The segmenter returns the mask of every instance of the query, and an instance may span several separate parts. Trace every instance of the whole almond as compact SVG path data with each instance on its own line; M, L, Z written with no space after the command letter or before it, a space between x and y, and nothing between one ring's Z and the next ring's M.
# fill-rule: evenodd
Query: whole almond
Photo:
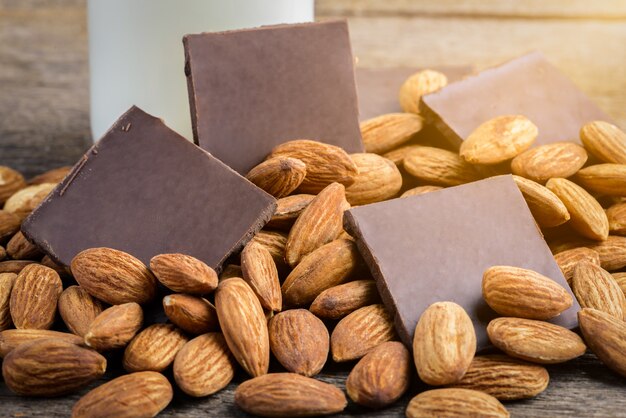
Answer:
M310 311L317 316L324 319L339 319L359 308L373 304L380 303L380 299L374 280L356 280L347 283L331 287L320 293L311 304Z
M33 185L47 183L58 183L62 181L67 175L71 171L72 167L70 166L63 166L47 171L36 176L30 179L28 182L29 185Z
M198 296L179 294L166 295L163 299L163 306L165 314L172 323L188 333L194 335L198 335L217 330L218 324L217 313L214 306L207 300Z
M125 347L132 339L140 329L143 323L143 312L140 306L134 302L124 304L116 305L106 309L94 319L84 337L84 340L86 345L99 351L105 351Z
M257 186L275 197L280 198L288 195L298 188L305 178L307 172L307 168L304 162L297 158L283 157L274 157L266 160L253 168L246 176L247 179Z
M421 117L413 113L389 113L365 121L360 124L361 133L366 152L371 153L382 154L391 150L407 142L423 128L423 121Z
M422 147L422 145L410 144L412 145L406 145L387 152L382 155L385 158L393 162L398 168L402 167L404 162L404 158L411 153L416 149Z
M0 245L0 261L1 261L5 259L7 255L6 253L6 249Z
M481 178L473 166L462 159L458 154L442 149L430 147L419 147L406 156L403 164L406 171L414 177L427 183L444 186L455 186L475 181Z
M625 236L626 234L626 202L624 203L618 203L611 206L606 210L607 217L609 222L609 232L613 234Z
M154 417L170 403L173 397L173 389L167 378L159 373L148 371L129 374L114 379L90 391L77 402L72 409L72 418L139 417Z
M54 270L38 264L32 264L27 266L20 272L15 280L11 293L10 302L10 310L14 325L19 329L49 329L55 320L58 300L63 290L61 279Z
M7 244L6 250L10 257L17 260L33 260L41 258L43 255L37 246L36 246L26 239L22 232L18 231L10 240Z
M339 322L334 329L331 335L331 350L334 362L341 362L359 359L382 343L395 339L396 335L391 317L382 304L376 304L361 308L348 315Z
M508 418L510 415L504 406L494 397L480 391L458 388L446 388L438 389L428 390L419 394L412 399L407 406L406 413L406 418L429 418L434 417L449 418L460 417L503 418Z
M521 318L501 317L491 321L487 328L487 333L490 340L496 347L511 356L535 363L546 364L560 363L571 360L584 354L586 350L585 344L577 334L565 328L546 322Z
M11 327L13 323L10 312L10 297L13 286L17 277L17 275L13 273L0 273L0 331L5 330Z
M170 254L161 254L154 257L150 260L150 268L158 280L166 287L175 292L194 294L206 294L212 292L217 287L218 281L218 277L216 273L213 269L197 258L183 254L174 253Z
M288 196L277 200L277 205L274 213L271 219L266 225L266 227L286 230L290 229L297 218L315 197L314 195L306 194L295 194L297 195Z
M50 256L46 255L41 259L40 264L41 264L47 267L51 268L57 272L61 278L65 278L71 276L69 269L59 264L52 260Z
M488 394L500 400L506 401L530 398L536 396L547 388L549 381L549 373L544 367L503 355L484 355L474 357L469 368L461 380L451 386L453 387L477 390Z
M419 113L419 105L422 96L436 91L446 86L448 82L446 75L438 71L427 69L415 73L406 79L400 88L399 93L399 102L402 109L406 112L415 113Z
M607 240L600 242L587 244L588 248L595 250L599 255L600 259L600 263L603 268L608 271L615 271L626 267L626 237L610 235Z
M377 202L389 199L395 197L402 187L402 177L399 170L393 162L379 155L371 153L359 153L350 155L358 169L358 173L353 184L349 186L345 189L346 200L352 205L363 205Z
M255 235L251 241L255 241L265 247L270 253L278 269L286 267L285 255L286 251L286 245L288 240L288 236L285 232L277 231L261 230ZM240 275L235 277L242 277Z
M409 388L412 369L409 352L401 342L385 342L364 356L351 371L346 381L346 390L349 396L355 403L372 408L380 408L392 404L402 396Z
M2 204L11 196L21 189L27 186L24 178L21 173L6 166L0 166L0 204Z
M21 220L18 216L10 212L0 210L0 240L2 242L11 237L20 230Z
M473 164L496 164L509 160L527 150L536 140L538 133L538 127L527 118L521 115L506 115L494 118L481 124L464 140L460 147L459 155L466 161Z
M44 183L42 184L28 186L20 190L7 199L4 205L4 210L15 214L22 220L26 218L48 195L56 186L56 184L50 183Z
M323 322L306 309L295 309L279 313L272 318L269 323L269 331L270 345L272 352L276 358L288 371L310 377L319 373L326 362L329 351L329 333Z
M345 151L339 147L315 141L302 139L287 142L275 147L268 158L283 157L289 157L301 160L306 166L306 176L297 190L301 193L307 193L316 194L334 182L348 186L353 183L358 171L353 162Z
M343 230L343 213L350 207L345 197L345 189L343 185L336 183L332 183L318 194L296 220L290 231L285 248L285 259L288 264L293 267L297 265L303 257L323 245L337 238Z
M307 306L323 291L346 281L355 271L361 260L355 243L349 239L338 239L321 247L304 257L288 276L282 286L283 300L286 306Z
M586 149L597 158L602 161L607 163L626 164L626 133L621 130L616 126L604 121L595 121L586 124L581 129L580 134L580 138Z
M616 372L626 377L626 322L604 312L595 309L585 308L578 312L578 317L580 328L585 339L590 348L603 363Z
M241 254L241 266L244 280L248 283L258 298L261 304L264 308L273 312L279 312L282 308L282 297L280 283L277 268L269 251L262 245L252 241L246 245Z
M105 372L107 363L105 358L95 351L85 348L64 340L48 339L44 340L37 340L22 344L8 353L4 359L2 367L2 373L6 384L10 390L20 395L29 396L57 396L71 393L100 378Z
M129 254L115 249L101 247L84 250L75 256L71 263L71 272L78 283L93 296L112 305L134 302L142 304L150 301L156 296L157 282L154 276L150 271L141 261Z
M63 332L48 330L26 329L8 329L0 332L0 358L5 357L7 354L18 346L36 340L49 340L47 339L63 340L80 346L83 342L83 338L74 334Z
M553 280L534 271L510 266L492 266L483 273L482 288L483 297L489 306L500 315L523 318L545 320L555 317L572 306L573 299L569 292Z
M576 175L576 179L580 185L592 193L600 195L615 196L626 196L626 164L597 164L581 169Z
M91 324L95 319L103 310L103 306L101 302L90 295L86 290L79 286L70 286L64 290L59 298L58 307L61 317L68 328L71 332L82 337L86 334Z
M559 197L567 209L571 217L570 222L573 228L583 236L591 239L603 241L607 239L609 228L607 216L602 207L597 200L582 188L569 180L561 178L552 178L547 182L546 187Z
M570 215L567 209L561 200L551 191L547 188L531 180L518 176L513 175L513 178L524 198L533 216L539 225L543 227L554 227L562 224L566 222L570 219Z
M242 278L232 278L221 282L216 292L215 299L216 308L220 325L229 348L234 357L249 375L254 377L266 374L269 366L270 352L267 322L261 304L251 288Z
M295 417L329 415L343 411L347 405L347 401L342 390L330 384L293 373L275 373L253 378L244 382L238 386L235 392L235 404L244 411L254 415L268 417Z
M226 387L234 377L236 364L221 333L216 332L201 335L187 342L178 353L174 361L173 372L175 381L180 389L190 396L199 397L207 396L217 392Z
M621 272L619 273L613 273L612 275L615 280L619 286L622 290L622 291L626 296L626 272Z
M572 283L572 287L575 295L579 303L582 308L591 308L599 310L620 319L624 319L626 312L626 297L613 277L599 265L584 261L582 261L575 266Z
M416 367L421 380L430 385L442 385L449 384L459 381L468 369L476 351L476 336L472 322L470 318L462 307L452 302L438 302L429 306L422 314L416 326L413 342L413 354Z
M123 358L123 366L125 370L129 372L148 371L162 371L168 367L173 361L179 351L185 344L188 340L181 330L170 324L155 324L146 328L135 336L126 347Z
M574 269L579 262L586 261L599 266L600 264L600 259L597 251L584 247L578 247L572 249L563 251L555 255L554 258L562 272L568 283L571 287L571 282L574 273Z
M34 261L26 260L9 260L0 262L0 273L11 273L18 274L27 266L35 263Z
M528 150L522 153L513 159L511 163L511 169L514 174L534 181L542 184L551 178L557 177L566 178L575 174L585 163L588 157L584 148L574 143L568 142L557 142L536 147Z
M405 191L400 197L403 198L411 196L421 195L427 193L434 191L437 191L443 189L443 187L437 186L426 185L424 186L419 186Z
M227 264L222 270L219 276L219 280L220 282L229 278L237 277L241 278L243 275L240 265L231 264ZM275 255L272 253L275 263L276 263ZM252 242L253 241L260 242L253 238ZM261 234L264 231L260 231ZM269 248L266 245L265 248ZM286 236L285 239L286 242ZM284 245L283 248L284 250Z

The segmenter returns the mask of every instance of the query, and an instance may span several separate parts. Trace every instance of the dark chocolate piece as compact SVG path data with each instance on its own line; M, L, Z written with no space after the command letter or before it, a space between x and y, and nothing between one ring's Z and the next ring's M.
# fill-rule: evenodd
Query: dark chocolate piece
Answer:
M90 149L67 177L52 193L23 223L21 231L56 261L68 266L77 253L88 248L105 246L125 251L147 263L156 254L178 252L195 256L218 270L228 256L243 245L270 219L275 207L275 200L212 156L186 140L163 124L161 120L133 107L118 120L99 142Z
M415 327L421 314L430 304L440 301L453 301L464 307L472 319L476 330L478 350L489 346L485 327L496 315L483 300L481 290L483 272L493 265L508 265L534 270L552 279L570 291L567 284L512 177L508 175L496 177L460 186L420 195L353 208L345 214L345 227L357 240L358 246L375 279L383 301L394 317L396 328L403 342L411 346ZM575 301L573 306L552 321L557 324L570 328L577 326L576 312L580 309Z
M312 139L339 146L350 153L363 152L359 126L353 60L346 21L327 21L327 22L272 26L243 30L184 36L188 86L195 142L240 173L245 174L267 156L274 146L293 139Z
M428 123L433 123L455 148L479 125L497 116L512 114L520 114L526 116L538 126L539 134L535 145L564 141L579 142L579 130L585 123L595 120L604 120L611 121L609 117L592 102L566 77L547 61L541 53L534 52L515 59L497 67L491 68L458 82L449 85L437 92L424 96L420 105L420 110Z

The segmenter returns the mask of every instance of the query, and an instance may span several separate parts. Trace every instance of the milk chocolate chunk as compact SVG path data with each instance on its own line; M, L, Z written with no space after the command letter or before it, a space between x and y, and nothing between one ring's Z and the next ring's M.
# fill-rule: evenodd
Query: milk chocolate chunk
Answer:
M396 328L403 342L411 346L415 328L421 314L430 304L440 301L452 301L462 306L471 317L476 331L478 350L489 346L486 330L487 323L497 315L483 300L481 287L483 272L493 265L507 265L534 270L554 280L568 290L567 284L512 177L507 175L419 195L353 208L345 214L345 228L356 238L359 249L377 283L377 287L386 306L393 313ZM550 321L569 328L577 326L576 312L580 309L575 301L572 307Z
M363 152L358 121L358 111L352 54L346 21L327 21L327 22L271 26L245 30L187 35L184 39L186 70L195 143L243 175L263 160L275 146L293 139L311 139L342 147L349 153Z
M99 142L90 149L65 179L22 225L22 232L58 262L68 266L78 252L91 247L109 247L128 252L148 264L153 256L164 253L182 253L193 256L218 269L229 254L241 247L270 219L275 207L274 199L219 161L167 127L161 120L133 107L118 120Z
M541 53L535 52L520 57L496 67L485 70L475 75L450 84L438 91L422 97L420 111L428 123L433 123L452 145L457 147L482 123L500 115L524 115L538 126L539 132L535 145L564 141L579 142L579 130L585 123L595 120L611 120L608 116L602 111L565 76L545 59Z

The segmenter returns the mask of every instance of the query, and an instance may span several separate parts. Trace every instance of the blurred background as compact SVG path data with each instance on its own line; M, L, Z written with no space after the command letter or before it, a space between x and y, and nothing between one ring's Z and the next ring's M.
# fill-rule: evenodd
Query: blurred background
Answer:
M341 17L348 18L354 53L361 67L433 67L467 65L480 69L497 64L531 50L540 50L622 127L626 125L626 0L524 0L476 0L316 0L315 5L316 20ZM85 0L0 0L0 163L20 167L27 176L59 165L73 164L91 142L89 118L89 83L87 9ZM33 158L32 147L42 147L48 155L43 159L41 151ZM111 30L115 32L115 22L111 21Z

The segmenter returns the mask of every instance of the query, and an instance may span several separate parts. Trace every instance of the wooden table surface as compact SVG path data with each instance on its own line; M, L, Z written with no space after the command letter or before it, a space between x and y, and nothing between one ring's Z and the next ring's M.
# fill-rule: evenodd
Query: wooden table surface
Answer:
M626 2L614 0L552 0L503 1L499 0L465 1L458 0L317 0L317 17L344 16L348 18L355 52L362 66L420 66L473 65L478 68L490 66L530 50L541 50L624 128L626 121ZM87 38L84 0L0 0L0 165L14 166L29 176L60 165L73 164L82 154L91 141L89 128ZM626 416L625 380L612 373L591 355L586 356L566 364L549 367L551 380L549 388L536 399L506 404L514 417L611 417ZM71 397L50 400L22 398L13 395L0 383L0 416L68 417L71 406L86 390ZM233 404L234 383L216 395L197 401L177 392L174 401L164 412L163 416L245 416ZM351 403L343 416L403 416L406 403L419 388L415 387L399 402L386 410L371 412ZM343 387L350 365L332 365L320 378ZM109 380L115 371L104 376Z

